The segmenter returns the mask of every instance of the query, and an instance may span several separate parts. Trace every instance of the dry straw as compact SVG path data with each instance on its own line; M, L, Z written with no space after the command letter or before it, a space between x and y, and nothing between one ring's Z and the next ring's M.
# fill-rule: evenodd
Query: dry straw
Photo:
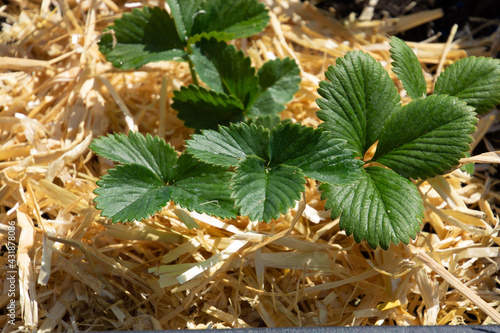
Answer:
M110 225L93 206L95 182L112 164L88 151L89 140L105 133L135 130L160 135L180 151L192 131L185 128L170 105L173 90L189 83L190 77L186 64L170 62L150 64L135 71L114 70L98 51L96 44L103 29L123 11L145 4L164 6L163 2L76 1L66 0L57 2L20 0L1 7L2 27L0 38L0 237L2 244L7 241L9 221L16 222L17 258L16 326L28 331L53 332L85 330L125 330L340 325L443 325L500 323L498 210L500 199L496 169L500 160L499 143L487 140L486 133L498 130L498 111L482 117L475 137L486 153L463 160L478 162L479 173L472 178L458 171L419 185L426 209L424 231L408 245L393 245L389 251L371 250L365 243L357 244L338 228L338 220L330 220L313 181L309 182L305 198L292 212L269 224L260 224L244 219L222 221L169 205L147 221ZM316 127L319 122L315 115L318 84L327 66L350 50L360 49L370 53L390 71L389 36L443 15L439 10L394 19L372 20L369 7L362 18L343 25L334 20L331 13L319 11L312 5L291 0L271 2L271 23L263 33L238 43L258 68L267 59L290 56L300 63L302 81L299 91L282 116ZM431 91L434 74L465 55L490 55L499 44L498 34L479 39L457 34L460 38L443 44L430 41L410 44L421 62ZM7 252L2 248L0 279L0 308L5 309L10 300L6 278ZM5 333L13 330L6 312L0 312L0 326ZM408 98L396 79L404 102ZM184 223L199 226L189 230Z

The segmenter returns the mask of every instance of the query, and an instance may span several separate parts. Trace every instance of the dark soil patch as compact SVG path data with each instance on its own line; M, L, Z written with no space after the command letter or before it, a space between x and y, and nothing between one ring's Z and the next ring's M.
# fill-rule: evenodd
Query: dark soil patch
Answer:
M443 18L434 21L407 31L399 35L406 40L415 41L422 41L434 35L439 32L442 34L438 41L445 42L451 28L455 24L459 24L459 31L463 31L466 26L472 31L484 24L486 20L495 20L500 21L500 0L393 0L379 0L375 8L374 19L380 19L384 17L391 17L391 18L432 9L442 8L445 14ZM318 8L326 9L333 8L335 11L336 18L342 20L346 18L353 12L358 16L368 4L370 0L322 0L316 3ZM491 35L497 29L497 25L492 25L474 34L475 38Z

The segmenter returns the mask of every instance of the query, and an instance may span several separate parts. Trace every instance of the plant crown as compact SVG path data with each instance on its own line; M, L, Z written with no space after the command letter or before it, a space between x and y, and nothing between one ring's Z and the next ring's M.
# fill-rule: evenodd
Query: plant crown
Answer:
M320 82L317 116L324 122L316 129L286 120L270 129L254 124L240 123L203 130L186 142L186 151L178 158L173 148L162 140L137 133L108 135L94 140L91 147L95 153L120 163L98 182L96 202L103 215L116 222L138 220L153 214L171 200L186 209L230 219L238 215L247 216L252 220L269 222L294 207L305 187L306 177L320 182L320 190L333 219L340 216L340 226L358 242L365 240L373 248L387 249L391 243L408 243L419 230L424 211L423 201L414 182L441 175L452 170L469 151L478 114L484 113L500 102L500 60L470 57L453 63L437 79L434 94L429 96L421 67L415 54L402 40L393 37L390 42L393 69L412 101L403 106L395 85L382 65L369 55L359 51L349 52L325 72L328 81ZM238 85L236 81L234 91L242 99L251 100L255 93ZM372 158L366 154L377 141L377 146Z

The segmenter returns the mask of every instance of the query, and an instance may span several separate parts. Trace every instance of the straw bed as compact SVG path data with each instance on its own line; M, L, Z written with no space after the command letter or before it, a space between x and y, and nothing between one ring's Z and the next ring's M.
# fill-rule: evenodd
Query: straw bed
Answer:
M313 180L308 182L305 198L292 212L269 224L252 222L247 219L222 220L184 210L171 204L146 221L113 225L100 216L93 203L95 182L113 163L92 154L88 148L91 139L112 132L126 133L131 130L159 135L180 151L193 130L185 128L170 105L174 90L189 83L190 75L186 64L167 62L150 64L135 71L120 71L105 61L96 44L103 29L124 11L141 5L164 5L156 2L68 1L53 2L20 0L0 7L0 16L4 21L0 35L0 241L6 245L11 220L16 223L16 289L15 326L9 324L8 310L0 310L0 327L6 332L15 330L49 332L73 331L349 325L419 325L500 324L498 215L500 199L497 169L500 162L500 142L488 139L488 133L499 132L499 112L493 111L480 119L474 145L484 146L484 153L464 160L478 162L474 178L458 171L419 185L426 209L423 231L408 245L392 245L388 251L370 249L365 243L357 244L338 227L338 220L331 220ZM367 51L390 71L389 36L440 17L440 10L400 18L375 21L366 13L365 20L343 25L308 3L293 0L269 2L272 21L263 33L238 43L257 67L272 57L292 57L300 64L302 80L298 93L281 116L312 126L320 124L315 115L318 84L328 66L351 49ZM422 63L431 92L435 73L468 54L489 56L498 52L499 35L477 39L463 34L457 41L409 43ZM10 300L7 268L0 271L0 309L7 309ZM8 251L3 246L0 266L8 267ZM404 102L410 101L392 71ZM197 223L200 227L189 230L184 223Z

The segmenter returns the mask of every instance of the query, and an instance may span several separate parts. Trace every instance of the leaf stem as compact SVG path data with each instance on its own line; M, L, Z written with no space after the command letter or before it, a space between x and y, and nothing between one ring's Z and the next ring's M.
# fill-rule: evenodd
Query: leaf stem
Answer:
M191 77L192 75L192 80L194 85L199 86L199 83L197 75L195 70L194 69L194 65L191 59L188 60L188 61Z

